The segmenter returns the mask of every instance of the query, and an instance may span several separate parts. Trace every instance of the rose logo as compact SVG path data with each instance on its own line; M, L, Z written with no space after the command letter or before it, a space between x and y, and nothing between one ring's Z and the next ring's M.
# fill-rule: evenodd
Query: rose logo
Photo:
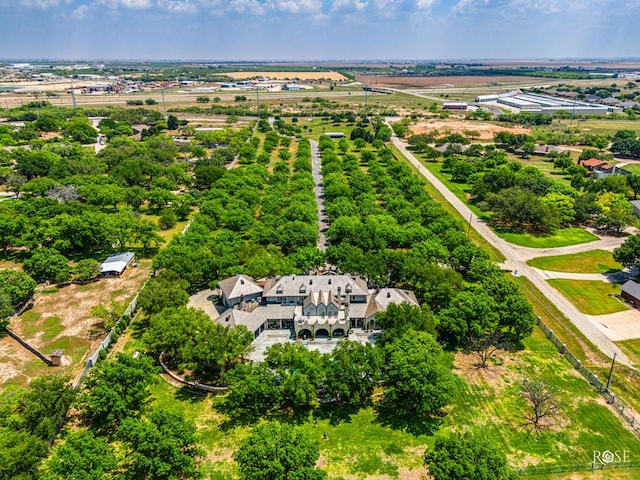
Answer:
M603 463L607 464L613 462L615 458L615 456L613 452L607 450L607 451L602 452L601 459Z

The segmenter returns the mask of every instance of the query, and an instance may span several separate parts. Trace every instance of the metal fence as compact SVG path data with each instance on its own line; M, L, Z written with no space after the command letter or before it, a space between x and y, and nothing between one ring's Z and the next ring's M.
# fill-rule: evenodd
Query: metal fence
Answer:
M554 333L552 329L548 328L544 323L540 317L537 317L537 324L547 337L558 349L558 350L585 379L593 386L620 415L632 429L636 435L640 437L640 415L627 403L609 389L607 389L606 383L602 383L598 376L585 367L580 360L576 358Z
M84 378L90 370L100 359L100 352L107 349L112 342L113 336L116 332L117 325L112 327L93 353L86 362L83 370L73 386L77 389L81 384ZM131 318L136 310L139 294L145 287L149 279L147 279L143 284L120 318L120 320L127 317ZM126 331L125 327L122 332Z

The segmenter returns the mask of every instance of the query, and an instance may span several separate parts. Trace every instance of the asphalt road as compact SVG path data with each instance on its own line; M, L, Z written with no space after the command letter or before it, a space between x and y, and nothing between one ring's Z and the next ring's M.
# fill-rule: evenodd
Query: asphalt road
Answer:
M612 358L615 352L618 361L627 365L631 365L630 360L586 315L578 311L576 307L562 295L548 284L538 270L528 266L525 261L530 258L533 250L537 250L513 245L497 236L487 225L480 221L477 216L438 179L422 165L401 140L394 136L392 140L394 144L408 159L426 179L438 189L445 198L465 219L469 219L476 231L505 256L504 266L512 271L529 279L582 333L586 337L606 355ZM598 244L605 243L609 248L613 244L622 243L623 239L615 238L568 247L543 250L544 254L551 255L566 253L572 253L600 248Z

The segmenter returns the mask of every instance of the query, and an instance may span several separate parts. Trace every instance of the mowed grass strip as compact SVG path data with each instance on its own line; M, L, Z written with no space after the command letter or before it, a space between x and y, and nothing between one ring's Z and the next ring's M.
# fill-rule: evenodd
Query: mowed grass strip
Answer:
M578 308L582 313L590 315L603 315L628 310L627 306L614 297L614 295L619 295L621 290L620 285L602 281L559 279L549 279L549 284L558 290Z
M576 227L558 229L553 235L540 235L536 234L515 232L510 230L504 230L496 229L495 232L498 236L513 244L526 247L535 248L553 248L586 243L598 240L598 237L585 229Z
M623 351L633 363L636 367L640 366L640 339L630 339L632 340L627 340L615 342L617 346L621 348Z
M527 265L544 270L561 272L576 273L610 273L619 271L623 266L614 260L611 252L603 250L593 250L572 254L553 256L539 257L528 261Z

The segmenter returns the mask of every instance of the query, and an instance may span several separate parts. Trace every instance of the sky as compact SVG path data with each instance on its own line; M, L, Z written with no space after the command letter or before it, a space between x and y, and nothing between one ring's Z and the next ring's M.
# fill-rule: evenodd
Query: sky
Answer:
M638 57L640 42L637 32L640 15L640 0L0 0L0 59L84 59L101 60L120 59L241 61L264 60L376 60L594 58Z

